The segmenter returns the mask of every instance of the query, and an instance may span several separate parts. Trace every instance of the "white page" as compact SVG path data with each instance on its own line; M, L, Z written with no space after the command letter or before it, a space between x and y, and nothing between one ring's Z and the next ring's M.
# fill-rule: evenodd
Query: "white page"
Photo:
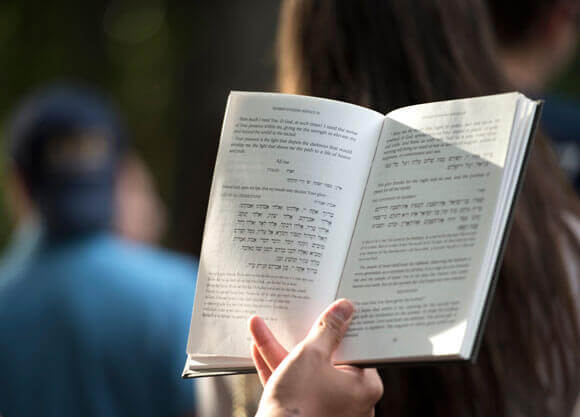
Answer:
M476 292L476 299L472 306L470 317L481 317L488 295L490 283L495 265L495 261L501 249L503 240L499 238L509 219L510 211L520 178L521 172L525 159L525 155L533 126L534 118L538 103L521 95L519 100L513 129L502 181L502 189L495 212L491 233L492 241L483 260L483 269L484 279L480 280ZM473 351L476 334L481 324L479 319L469 321L466 333L466 342L462 348L467 356Z
M384 116L364 108L330 100L279 94L233 92L230 96L223 127L208 210L188 349L188 354L201 355L207 354L236 357L249 357L249 340L246 322L250 315L258 314L265 318L282 343L290 347L302 339L315 318L334 298Z
M356 301L357 313L338 356L338 360L394 358L403 359L422 357L459 355L486 247L490 238L491 222L496 205L518 97L517 92L493 96L426 104L400 109L388 115L379 143L338 294Z

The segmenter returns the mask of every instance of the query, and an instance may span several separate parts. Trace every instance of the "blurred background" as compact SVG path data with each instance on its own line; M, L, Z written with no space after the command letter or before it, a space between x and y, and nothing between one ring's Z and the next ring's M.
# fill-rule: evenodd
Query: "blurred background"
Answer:
M274 39L278 8L278 0L201 2L158 0L78 2L74 0L40 1L3 0L0 4L0 129L14 106L22 96L50 82L71 81L95 86L110 95L125 116L131 130L133 145L149 169L153 183L166 209L167 226L161 244L195 254L199 253L206 205L226 98L230 90L273 90ZM12 227L3 194L0 198L0 252L6 246ZM0 173L4 173L5 155L5 139L1 136Z
M205 212L223 113L228 92L233 90L274 90L274 42L279 0L231 1L175 1L171 0L97 1L56 0L43 2L28 0L1 0L0 5L0 124L4 121L19 98L41 86L54 81L72 81L92 85L108 93L119 106L131 129L134 147L148 168L152 182L165 208L166 225L161 240L162 245L194 254L199 254ZM550 91L580 98L580 59L577 54L573 64L552 86ZM12 228L2 192L0 195L0 251L5 247ZM0 157L0 176L4 171L5 153L3 145Z

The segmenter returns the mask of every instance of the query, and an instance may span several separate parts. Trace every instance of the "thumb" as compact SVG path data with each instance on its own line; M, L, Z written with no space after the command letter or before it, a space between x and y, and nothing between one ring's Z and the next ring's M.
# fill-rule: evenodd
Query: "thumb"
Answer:
M348 300L344 299L340 299L331 304L319 317L311 329L306 339L305 343L312 347L316 347L320 351L329 359L337 348L344 337L353 315L354 311L354 305Z

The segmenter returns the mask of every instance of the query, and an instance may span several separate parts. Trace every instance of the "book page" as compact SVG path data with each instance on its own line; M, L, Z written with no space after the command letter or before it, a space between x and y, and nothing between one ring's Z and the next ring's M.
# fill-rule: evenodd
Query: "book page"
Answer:
M459 354L489 239L518 98L516 93L420 105L397 110L388 115L381 136L337 296L352 299L356 304L356 314L339 356L339 360L392 358L399 359Z
M282 343L290 347L302 339L316 317L334 298L382 124L384 116L368 109L330 100L281 94L232 92L230 96L224 121L208 210L188 350L189 354L249 357L249 340L246 321L254 313L265 318Z
M536 123L539 116L536 112L541 111L542 102L531 100L522 95L519 99L506 160L503 171L502 186L493 220L490 235L492 239L484 256L482 272L484 278L479 280L476 290L476 296L472 304L470 318L465 335L465 342L462 348L465 355L473 355L479 339L484 333L485 311L490 305L489 297L494 276L494 271L497 267L501 267L501 256L502 248L506 243L506 227L509 223L514 210L515 199L520 185L523 181L527 156L530 150Z

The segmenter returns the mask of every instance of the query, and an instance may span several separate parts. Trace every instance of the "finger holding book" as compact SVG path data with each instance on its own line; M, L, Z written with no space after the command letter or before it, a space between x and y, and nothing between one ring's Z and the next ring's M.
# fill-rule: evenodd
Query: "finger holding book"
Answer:
M252 356L265 389L257 416L299 415L338 416L363 416L374 415L373 407L383 393L382 383L375 369L361 369L349 366L334 367L332 357L342 340L352 318L354 308L351 302L343 299L335 302L323 312L314 324L306 338L289 353L280 345L263 320L255 316L250 319L250 331L254 340Z

